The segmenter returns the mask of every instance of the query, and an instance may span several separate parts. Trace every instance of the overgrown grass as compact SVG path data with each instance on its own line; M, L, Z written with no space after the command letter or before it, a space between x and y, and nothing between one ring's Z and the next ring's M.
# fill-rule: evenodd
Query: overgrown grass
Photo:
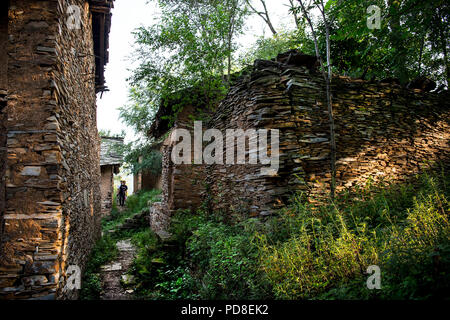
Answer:
M180 246L174 241L167 243L162 243L159 239L150 229L146 229L132 235L132 242L138 248L138 252L131 270L138 280L138 284L136 288L136 295L141 298L150 299L181 299L193 297L190 288L190 279L186 260L183 256L184 246Z
M127 198L125 207L121 211L117 206L113 206L113 210L111 211L111 215L102 221L103 230L107 231L113 229L119 225L123 224L127 218L131 217L145 209L148 209L149 205L148 203L157 201L159 195L162 191L154 189L149 191L142 191L138 193L132 195Z
M449 297L450 278L446 270L450 270L449 175L443 170L435 173L425 173L409 184L376 187L369 184L364 188L339 196L333 204L314 208L299 195L293 199L292 204L275 216L264 221L252 219L230 223L220 213L208 214L201 211L194 215L186 212L175 215L171 227L172 238L164 244L148 229L132 237L139 250L133 269L139 283L137 293L143 299L264 299L268 298L289 299L420 299ZM371 265L377 265L381 268L382 290L368 290L366 284L368 276L367 267Z
M361 200L343 201L317 211L311 210L307 204L295 200L293 207L284 211L278 219L278 225L285 225L290 234L285 241L275 241L265 234L261 234L259 245L261 249L260 262L272 285L275 297L283 299L296 299L300 298L315 299L364 299L371 298L396 299L449 298L450 278L445 270L450 270L449 257L450 234L448 193L449 177L443 172L439 174L426 173L419 177L417 184L376 190L361 190L359 196ZM366 271L369 265L377 265L381 268L382 290L368 290L366 284Z
M85 300L99 300L101 291L101 286L100 269L102 265L106 264L111 261L117 257L118 251L114 240L109 236L104 236L97 242L94 248L91 253L83 278L82 285L82 289L80 295L80 299Z

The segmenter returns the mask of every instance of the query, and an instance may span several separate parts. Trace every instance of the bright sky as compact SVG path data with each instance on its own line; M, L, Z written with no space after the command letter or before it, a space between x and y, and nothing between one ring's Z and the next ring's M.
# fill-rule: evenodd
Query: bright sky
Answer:
M130 59L133 52L133 45L134 39L132 33L137 27L151 25L153 21L158 15L158 11L154 0L116 0L112 18L112 24L110 36L110 48L109 46L110 59L105 71L106 83L110 91L104 93L102 99L98 99L98 110L97 121L99 129L109 130L114 134L125 130L126 134L126 142L131 142L134 138L133 130L122 123L119 118L119 107L127 104L129 86L127 82L132 66ZM294 24L293 18L289 14L287 4L288 0L266 0L271 19L276 29L284 27L293 28ZM255 42L256 38L262 35L270 36L271 32L262 19L255 15L248 19L245 34L238 40L242 46L249 47ZM254 6L260 8L259 0L253 0Z

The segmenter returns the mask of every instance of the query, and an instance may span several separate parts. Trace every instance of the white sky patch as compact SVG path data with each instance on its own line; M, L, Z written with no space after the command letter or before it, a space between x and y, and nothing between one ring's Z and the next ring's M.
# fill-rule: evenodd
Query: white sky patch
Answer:
M110 57L105 72L106 84L110 91L103 93L103 97L97 101L98 109L97 119L98 129L109 130L114 134L119 134L123 129L126 133L125 142L133 141L136 137L132 129L123 124L119 118L119 107L126 105L128 101L129 86L127 79L131 75L132 63L130 59L134 51L133 49L134 37L132 33L138 27L151 25L158 16L159 11L154 1L142 0L116 0L113 11L109 50ZM294 20L288 10L288 0L266 0L268 10L275 29L285 29L290 30L295 28ZM271 37L271 33L264 21L258 15L252 15L246 22L245 33L238 39L238 43L241 48L249 48L259 36ZM253 0L254 7L261 8L259 0Z

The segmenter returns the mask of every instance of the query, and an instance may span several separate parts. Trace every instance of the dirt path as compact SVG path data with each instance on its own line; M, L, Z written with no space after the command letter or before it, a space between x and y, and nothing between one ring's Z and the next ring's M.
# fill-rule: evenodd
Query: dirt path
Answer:
M129 239L117 241L116 245L119 251L118 257L111 263L102 267L101 273L102 279L102 293L100 299L103 300L133 300L133 290L127 290L121 286L121 279L129 277L126 274L132 263L136 250Z

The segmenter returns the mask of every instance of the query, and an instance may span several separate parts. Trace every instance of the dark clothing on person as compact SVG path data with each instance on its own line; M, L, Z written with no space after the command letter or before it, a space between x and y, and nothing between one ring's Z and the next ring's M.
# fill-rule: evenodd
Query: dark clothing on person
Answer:
M119 194L119 204L122 208L124 206L125 202L125 195L123 194Z
M125 195L127 190L128 190L128 187L125 185L121 185L119 188L119 194L121 194Z
M119 190L118 197L119 195L119 204L122 208L123 207L125 203L126 193L128 189L129 188L125 185L120 185Z

